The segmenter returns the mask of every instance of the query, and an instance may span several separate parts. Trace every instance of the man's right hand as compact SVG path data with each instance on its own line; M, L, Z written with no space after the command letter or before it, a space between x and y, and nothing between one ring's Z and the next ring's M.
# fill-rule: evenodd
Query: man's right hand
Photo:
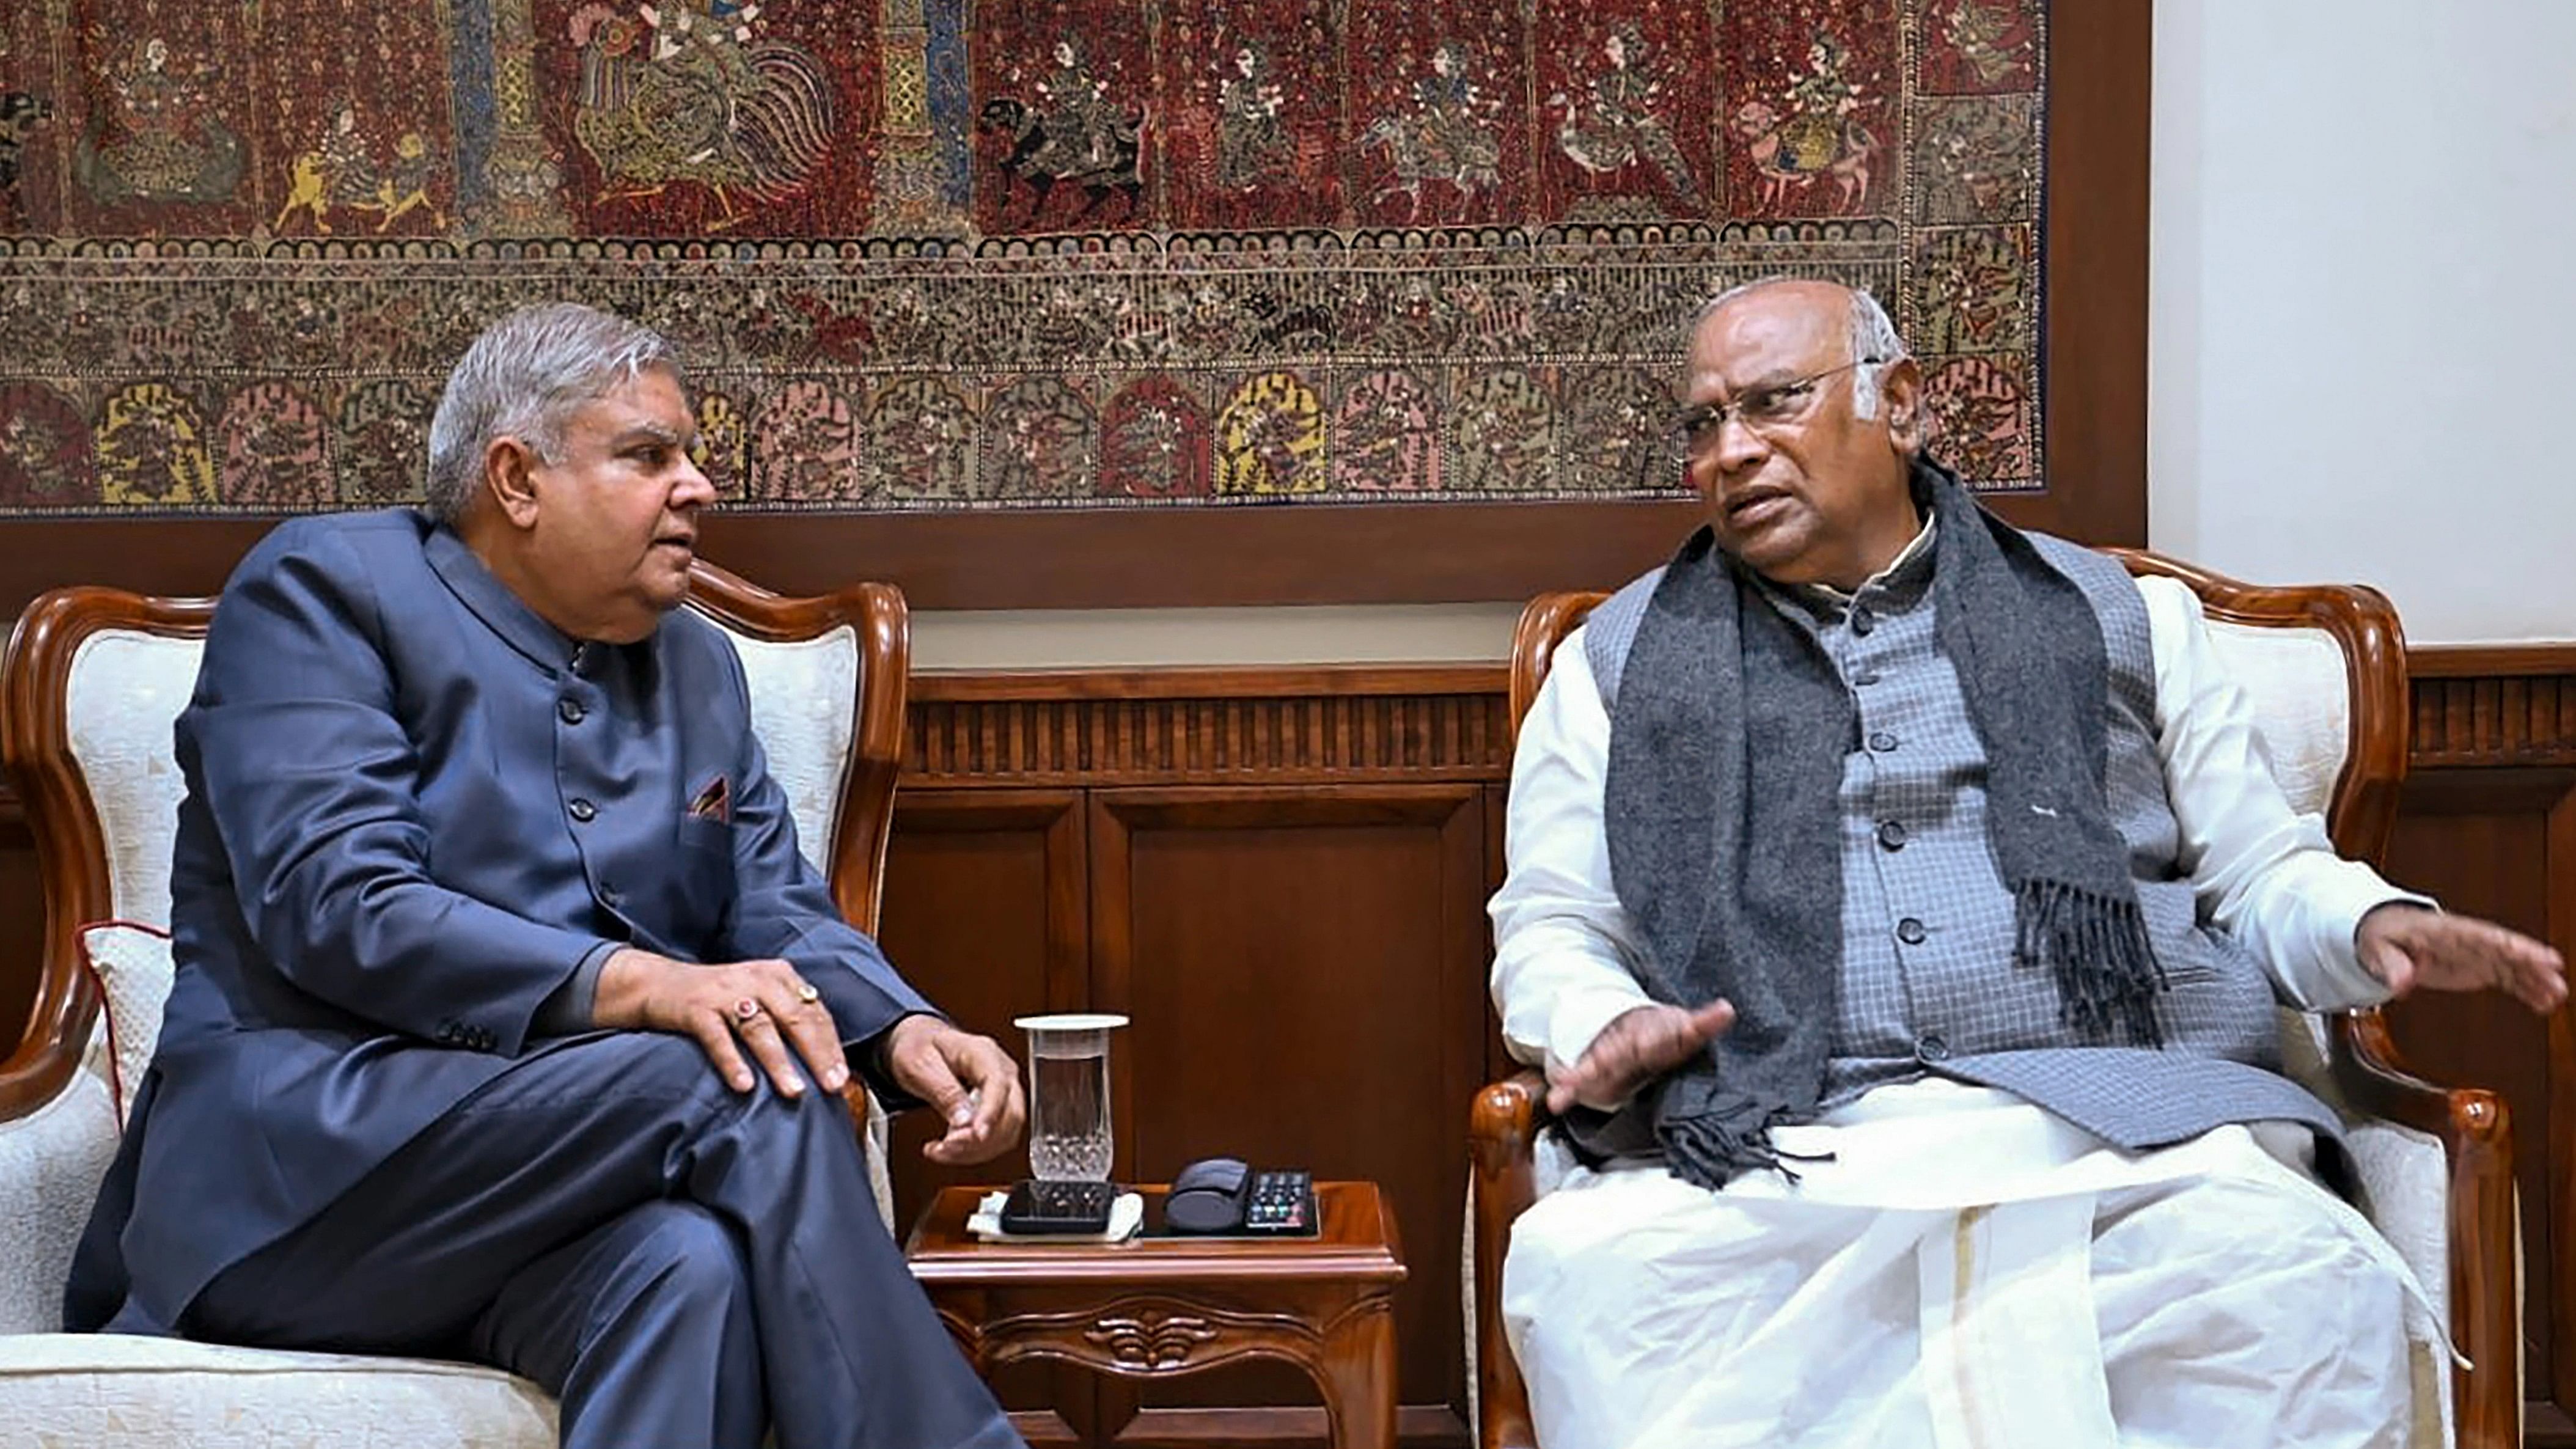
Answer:
M620 947L601 965L592 1018L599 1028L657 1030L694 1037L725 1081L737 1091L750 1092L756 1080L744 1056L746 1049L783 1097L800 1097L807 1087L794 1059L800 1057L823 1089L839 1093L850 1079L837 1025L813 988L783 959L763 959L717 964L689 963L631 947Z
M1549 1066L1546 1104L1551 1113L1562 1114L1577 1103L1600 1110L1614 1110L1645 1083L1689 1060L1734 1023L1735 1011L1729 1002L1719 999L1694 1010L1673 1005L1652 1004L1629 1009L1604 1026L1578 1060L1569 1066Z

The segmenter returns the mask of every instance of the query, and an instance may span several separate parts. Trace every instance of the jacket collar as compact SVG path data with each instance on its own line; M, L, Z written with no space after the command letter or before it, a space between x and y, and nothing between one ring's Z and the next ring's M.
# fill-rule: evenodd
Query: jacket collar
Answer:
M539 616L491 572L487 565L444 523L432 525L424 547L431 566L458 600L506 643L548 674L564 672L584 645Z

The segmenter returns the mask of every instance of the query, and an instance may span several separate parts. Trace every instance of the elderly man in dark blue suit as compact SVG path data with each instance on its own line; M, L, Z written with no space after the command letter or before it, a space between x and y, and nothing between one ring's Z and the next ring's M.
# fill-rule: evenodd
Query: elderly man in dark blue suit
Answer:
M165 1331L250 1345L467 1356L521 1372L559 1395L566 1446L877 1446L910 1449L1021 1443L943 1331L871 1207L862 1150L840 1096L854 1071L893 1104L928 1103L949 1125L931 1158L979 1163L1015 1145L1025 1108L1009 1055L940 1018L845 920L797 849L782 791L765 771L736 654L710 626L680 611L708 482L689 459L693 417L664 339L593 309L557 304L513 313L477 340L453 372L433 425L427 508L295 520L259 544L227 585L176 745L187 788L175 847L172 917L179 968L158 1053L72 1271L67 1325Z

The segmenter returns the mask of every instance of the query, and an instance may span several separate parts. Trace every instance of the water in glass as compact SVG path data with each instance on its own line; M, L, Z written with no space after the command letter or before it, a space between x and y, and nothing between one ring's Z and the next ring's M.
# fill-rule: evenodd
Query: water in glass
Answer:
M1126 1023L1122 1016L1087 1014L1024 1018L1017 1023L1028 1032L1031 1112L1028 1152L1032 1176L1042 1180L1108 1180L1113 1160L1108 1058L1109 1030Z

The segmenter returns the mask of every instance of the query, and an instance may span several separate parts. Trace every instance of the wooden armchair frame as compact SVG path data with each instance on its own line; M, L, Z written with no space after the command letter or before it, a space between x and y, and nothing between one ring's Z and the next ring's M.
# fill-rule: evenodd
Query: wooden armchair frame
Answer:
M2448 1164L2450 1332L2472 1368L2452 1367L2456 1442L2460 1449L2512 1449L2520 1443L2521 1345L2511 1139L2505 1104L2492 1090L2436 1088L2405 1069L2379 1009L2334 1014L2327 1056L2334 1082L2353 1108L2439 1138ZM2327 828L2338 850L2352 858L2378 862L2392 833L2407 763L2408 707L2404 642L2395 611L2377 591L2355 586L2268 587L2245 584L2145 550L2110 549L2133 574L2170 576L2193 588L2213 620L2254 626L2320 628L2336 640L2345 656L2350 708L2346 760L2332 797ZM1536 1198L1534 1146L1547 1121L1541 1075L1528 1069L1479 1090L1471 1108L1472 1250L1480 1446L1484 1449L1535 1449L1527 1392L1501 1324L1500 1283L1511 1224ZM1510 715L1515 733L1545 678L1556 646L1608 595L1567 591L1534 598L1520 617L1510 658Z
M49 591L22 614L0 666L0 758L19 794L36 844L46 917L35 1002L25 1030L0 1060L0 1122L22 1116L61 1093L77 1069L102 1005L98 988L82 968L77 928L114 915L106 839L87 783L72 749L66 705L73 662L85 641L107 631L202 639L213 617L215 599L151 597L108 588L80 587ZM888 584L861 584L827 595L793 598L772 593L702 560L693 566L691 604L744 635L779 642L814 639L846 624L854 630L860 663L851 755L844 778L834 838L824 856L838 907L861 930L875 931L903 744L909 661L908 611L901 592Z

